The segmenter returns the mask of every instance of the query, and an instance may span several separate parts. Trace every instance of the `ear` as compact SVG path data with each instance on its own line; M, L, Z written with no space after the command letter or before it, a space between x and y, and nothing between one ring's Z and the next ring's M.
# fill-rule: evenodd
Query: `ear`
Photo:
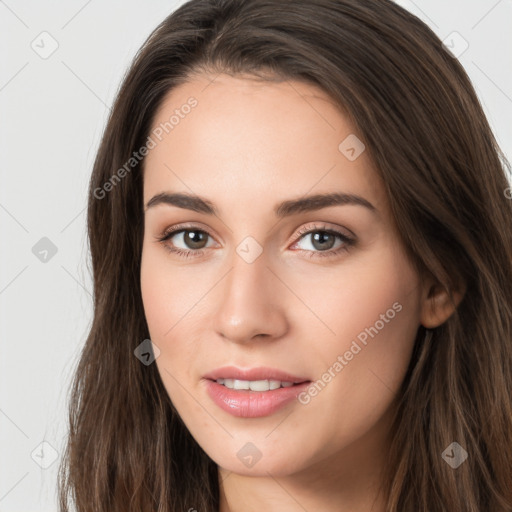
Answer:
M448 290L438 283L431 282L423 288L425 291L422 298L421 313L421 318L420 323L425 327L431 329L438 327L446 321L455 311L462 299L465 293L465 289L460 290L452 290L451 297Z

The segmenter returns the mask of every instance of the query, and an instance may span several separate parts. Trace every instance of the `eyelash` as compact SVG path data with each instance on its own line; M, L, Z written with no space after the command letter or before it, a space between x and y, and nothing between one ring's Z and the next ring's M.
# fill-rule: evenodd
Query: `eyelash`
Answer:
M298 233L292 245L296 243L304 237L304 235L320 232L334 235L342 241L343 245L334 250L320 251L315 251L302 249L298 249L299 252L304 252L308 258L325 257L334 257L347 250L356 243L354 239L336 230L328 228L325 226L319 227L315 225L302 228ZM207 231L193 226L186 226L178 225L166 230L160 236L155 237L158 242L162 243L165 249L170 252L184 258L199 257L204 254L205 249L191 250L185 250L171 246L166 242L176 234L184 232L202 232L213 238L211 234Z

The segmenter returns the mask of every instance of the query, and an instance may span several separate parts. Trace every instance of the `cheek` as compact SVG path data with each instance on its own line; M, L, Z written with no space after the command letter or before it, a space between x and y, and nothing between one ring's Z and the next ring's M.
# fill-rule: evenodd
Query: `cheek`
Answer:
M382 415L390 404L403 379L409 363L420 316L420 294L419 283L416 273L399 251L379 251L378 256L359 261L357 266L344 273L343 279L332 279L337 285L331 284L322 300L320 295L310 296L316 305L319 315L334 333L326 337L330 342L318 346L316 371L317 385L310 389L310 404L319 410L335 403L342 404L333 414L337 419L334 424L345 424L348 429L345 433L364 431ZM308 401L308 397L304 396L304 404Z
M162 341L172 338L174 327L200 297L200 286L195 287L186 284L189 276L178 267L169 263L166 252L162 248L144 247L141 262L141 291L145 314L149 329L155 343L158 340Z
M417 274L400 249L391 244L387 245L382 244L376 249L346 260L346 264L335 267L320 269L312 273L302 272L293 277L291 273L289 279L290 287L296 290L312 314L304 315L304 308L298 307L300 315L295 318L296 325L300 325L305 330L314 330L316 337L312 332L307 339L323 339L324 343L315 343L315 349L320 348L320 353L328 353L332 359L333 349L342 353L350 348L352 340L359 339L364 347L364 341L381 339L389 339L388 345L398 344L408 346L418 327L420 315L420 289ZM382 343L375 347L376 351L387 347Z
M175 326L178 322L176 298L176 287L180 285L170 275L170 267L161 261L161 257L155 251L143 249L141 267L141 291L145 315L151 340L161 350L156 362L165 385L171 376L166 372L174 373L174 369L169 365L175 358L175 353L180 348L174 343L170 343L176 330Z
M161 339L170 327L170 321L173 319L168 316L172 306L169 302L170 294L166 294L166 289L162 284L166 278L165 273L161 271L163 267L159 265L155 258L151 253L143 251L141 266L141 291L145 315L152 340L156 343L157 339Z
M194 363L197 359L197 340L201 338L195 330L196 326L202 325L199 316L201 309L197 304L208 288L207 283L201 283L196 286L189 285L194 282L194 276L175 265L169 264L165 251L150 248L143 250L141 264L141 291L145 315L151 340L161 350L156 362L159 372L166 388L173 401L180 393L180 383L191 381L196 376L191 374L195 367Z

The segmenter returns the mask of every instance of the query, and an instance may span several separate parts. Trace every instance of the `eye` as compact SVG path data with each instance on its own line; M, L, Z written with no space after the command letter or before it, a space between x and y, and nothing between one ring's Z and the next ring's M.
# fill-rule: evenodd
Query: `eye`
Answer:
M305 252L307 257L313 258L316 257L332 257L337 255L342 252L347 251L351 246L355 244L355 238L339 231L325 226L319 227L315 225L313 226L307 226L299 231L299 237L292 247L299 245L299 249ZM336 243L336 239L340 243L333 249ZM307 241L301 247L300 245L303 241Z
M184 227L179 225L167 230L160 236L156 237L157 241L162 243L169 252L177 254L184 257L193 257L203 255L204 249L209 247L206 244L211 235L204 230L191 226ZM172 244L167 242L172 241Z
M314 225L302 228L299 232L296 240L291 247L299 246L299 250L309 258L320 257L333 257L342 252L346 251L355 244L355 237L341 232L335 229L324 226L319 226ZM185 258L202 256L208 247L208 238L213 238L208 232L195 226L188 226L178 225L164 231L160 236L155 237L157 241L163 244L166 250ZM302 241L308 241L305 245ZM333 249L336 244L338 240L338 245Z

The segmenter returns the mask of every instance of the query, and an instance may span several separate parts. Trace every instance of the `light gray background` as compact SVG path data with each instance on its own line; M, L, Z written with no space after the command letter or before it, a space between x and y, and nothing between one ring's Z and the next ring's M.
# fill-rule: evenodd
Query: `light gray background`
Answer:
M67 426L66 403L71 374L91 322L92 302L85 227L87 186L94 158L109 109L121 79L132 58L151 30L182 2L157 0L143 2L112 0L34 1L0 0L0 40L2 49L0 75L0 132L2 185L0 189L1 256L0 273L1 340L0 377L0 512L56 511L56 473L63 444ZM509 160L512 154L512 0L404 0L398 2L427 23L443 40L456 30L470 46L459 58L473 81L497 139ZM56 254L43 263L31 250L43 237L48 237L57 248ZM53 39L59 46L47 59L39 55L52 49ZM460 37L454 48L461 48Z

